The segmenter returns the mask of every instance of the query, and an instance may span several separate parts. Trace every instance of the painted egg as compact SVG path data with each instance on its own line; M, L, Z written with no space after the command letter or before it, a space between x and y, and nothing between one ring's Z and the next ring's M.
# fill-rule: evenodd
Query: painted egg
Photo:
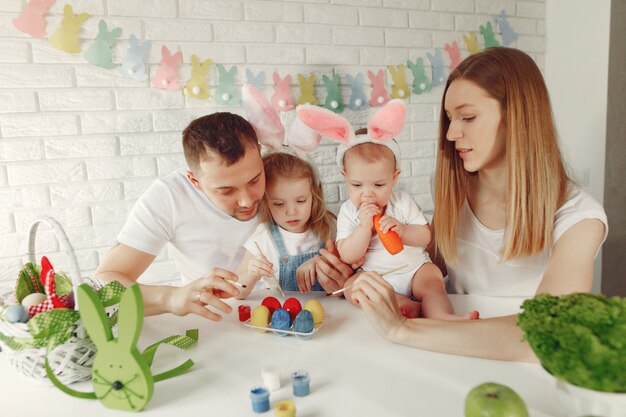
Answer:
M14 323L26 323L28 320L28 313L24 307L20 305L9 305L3 313L3 315L9 322Z
M313 316L311 312L307 310L302 310L296 317L294 321L294 331L302 333L311 333L314 329L314 321Z
M284 310L286 310L290 315L292 320L296 319L295 318L302 309L302 306L298 299L294 298L289 298L287 299L286 299L283 305Z
M312 314L315 326L322 324L324 320L325 316L324 309L321 303L316 299L312 299L307 301L304 306L304 310L308 310Z
M23 299L21 303L24 308L26 308L38 305L47 300L47 298L46 294L40 293L32 293L23 298Z
M277 309L281 308L281 304L279 300L274 297L269 296L269 297L264 298L261 304L262 305L266 306L269 310L269 314L272 315L276 309Z
M263 327L268 327L270 319L270 315L269 310L266 306L260 305L253 310L251 314L250 324L254 326ZM259 331L263 332L266 330L258 329Z
M66 304L69 309L74 309L75 307L75 296L73 291L72 291L67 295Z
M291 317L289 313L285 310L280 308L273 312L272 316L271 327L277 330L288 330L291 326ZM280 335L286 335L286 333L277 333Z

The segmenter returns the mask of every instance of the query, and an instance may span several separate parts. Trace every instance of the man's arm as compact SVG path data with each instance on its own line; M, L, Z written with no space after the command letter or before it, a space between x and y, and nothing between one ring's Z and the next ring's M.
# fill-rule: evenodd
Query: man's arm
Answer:
M237 276L233 273L215 268L207 275L183 287L178 287L159 285L140 285L144 303L144 311L146 316L160 314L169 312L177 315L196 314L215 321L221 320L221 316L206 308L209 305L226 313L230 312L232 308L219 299L239 294L238 289L223 279L227 278L237 281ZM122 244L119 244L111 250L97 268L94 277L107 282L116 280L127 287L137 282L138 277L154 262L155 256Z

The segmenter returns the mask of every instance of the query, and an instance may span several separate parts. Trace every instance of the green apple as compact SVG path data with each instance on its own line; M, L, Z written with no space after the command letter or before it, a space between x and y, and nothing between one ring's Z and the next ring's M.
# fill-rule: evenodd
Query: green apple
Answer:
M465 417L528 417L528 410L524 401L515 391L508 386L492 382L487 382L475 387L468 393L465 403Z

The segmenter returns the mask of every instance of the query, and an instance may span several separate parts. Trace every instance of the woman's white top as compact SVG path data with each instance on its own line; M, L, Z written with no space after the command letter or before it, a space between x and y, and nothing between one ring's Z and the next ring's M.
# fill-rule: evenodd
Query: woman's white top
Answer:
M558 240L570 227L584 219L599 219L605 226L604 240L608 233L607 217L602 206L576 185L570 184L567 201L556 211L552 245L540 253L532 256L510 260L504 263L500 262L500 252L504 242L504 230L493 230L486 227L477 219L466 200L460 212L457 241L458 261L456 266L447 265L448 277L448 289L449 293L476 294L490 296L515 296L530 297L535 295L549 262L554 245Z

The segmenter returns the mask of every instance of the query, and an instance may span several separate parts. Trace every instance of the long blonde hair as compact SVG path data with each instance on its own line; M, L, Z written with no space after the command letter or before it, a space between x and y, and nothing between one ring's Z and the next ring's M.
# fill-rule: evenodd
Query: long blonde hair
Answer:
M279 178L298 179L308 179L310 183L312 198L312 203L311 214L307 226L318 235L323 242L329 239L334 239L335 229L335 218L333 213L327 210L323 195L323 190L320 182L317 178L314 168L307 162L300 158L286 153L278 152L268 154L263 157L263 161L266 180L266 188ZM260 209L260 215L261 221L268 223L273 221L269 208L268 195L266 191Z
M445 86L441 106L438 151L435 179L434 213L433 222L437 250L447 263L455 264L457 260L457 233L459 213L467 195L468 178L471 174L464 170L462 161L455 150L455 144L446 139L450 122L445 111L445 97L451 83L458 79L470 80L480 87L490 96L499 101L505 128L507 179L506 226L504 244L502 250L502 261L539 253L551 244L556 210L563 204L566 196L568 179L557 142L557 138L547 89L539 69L533 60L522 51L504 47L489 48L470 56L460 63L450 75Z

